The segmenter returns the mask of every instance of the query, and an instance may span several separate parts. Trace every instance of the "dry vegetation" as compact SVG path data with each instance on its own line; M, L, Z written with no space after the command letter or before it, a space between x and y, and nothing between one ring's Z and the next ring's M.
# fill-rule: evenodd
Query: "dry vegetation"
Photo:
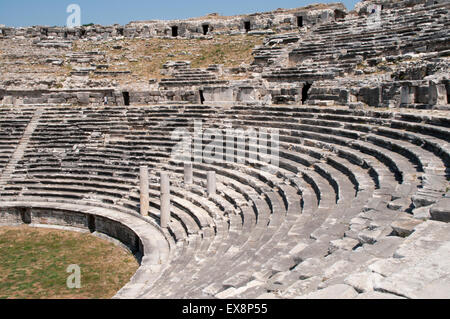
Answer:
M0 299L8 298L13 299L23 298L30 299L92 299L111 298L120 288L126 284L138 268L138 264L134 257L122 248L91 235L57 230L32 228L25 226L18 227L0 227ZM70 274L65 271L70 264L78 264L81 269L81 289L68 289L66 283L67 279Z
M215 36L214 39L161 39L157 38L153 39L130 39L114 41L100 44L93 42L88 42L78 41L74 47L74 51L82 52L96 50L106 53L106 59L102 62L110 66L108 70L113 70L117 71L130 70L133 78L138 78L146 80L151 79L159 79L163 77L160 72L163 65L169 61L185 60L192 61L192 68L205 68L212 64L222 64L226 67L237 67L244 63L248 64L252 62L252 51L255 46L263 43L264 36L239 35L234 36Z

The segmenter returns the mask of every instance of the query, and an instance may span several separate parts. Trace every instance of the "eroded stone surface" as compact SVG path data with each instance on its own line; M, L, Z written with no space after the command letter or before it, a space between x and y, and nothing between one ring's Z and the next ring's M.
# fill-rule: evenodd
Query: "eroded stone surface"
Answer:
M177 38L169 22L135 22L123 27L85 27L74 30L39 27L16 29L0 26L0 195L0 224L13 224L56 221L47 212L34 209L11 211L7 203L45 203L44 207L72 210L82 207L84 215L64 220L64 227L96 228L95 222L86 215L95 214L129 225L145 239L141 242L127 232L116 233L145 251L142 268L117 297L148 298L398 298L449 298L449 186L450 140L448 113L449 33L441 27L448 24L449 1L362 1L349 13L340 3L227 18L216 16L170 22L179 26ZM223 35L245 41L261 35L262 44L253 49L252 61L238 66L210 65L194 68L192 49L173 50L157 75L139 76L131 65L145 65L154 57L135 55L131 46L155 40L176 45L180 39L223 43ZM185 185L182 172L186 158L171 155L182 135L195 153L204 155L204 160L193 164L193 185ZM171 217L166 228L160 228L160 174L167 171L171 182ZM149 165L149 216L140 216L139 166ZM223 138L218 144L236 159L226 162L207 153L212 131ZM217 193L207 195L206 175L210 170L217 173ZM277 145L278 163L266 164L267 154L258 154L270 146ZM104 50L74 52L77 45L101 46ZM256 140L256 147L245 145L244 152L235 152L249 140ZM263 127L271 137L265 141ZM380 16L382 24L372 23ZM203 35L205 22L210 27Z

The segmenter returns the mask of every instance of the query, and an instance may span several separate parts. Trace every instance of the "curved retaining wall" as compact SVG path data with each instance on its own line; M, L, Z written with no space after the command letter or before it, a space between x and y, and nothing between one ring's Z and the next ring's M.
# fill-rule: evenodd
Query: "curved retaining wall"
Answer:
M51 225L75 228L104 234L119 241L125 245L137 256L141 259L140 267L127 285L118 292L114 298L133 298L139 294L140 290L150 285L154 280L158 279L164 267L168 265L169 255L169 245L162 231L148 220L136 216L128 215L112 210L87 206L45 202L0 202L0 225L16 225L20 224L41 225Z

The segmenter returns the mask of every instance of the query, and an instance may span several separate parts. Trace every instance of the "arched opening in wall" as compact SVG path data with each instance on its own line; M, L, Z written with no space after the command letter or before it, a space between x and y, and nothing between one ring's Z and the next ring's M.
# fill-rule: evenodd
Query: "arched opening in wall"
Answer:
M209 31L209 25L205 24L206 25L202 25L203 33L203 35L207 35Z
M80 32L80 37L84 37L86 34L86 30L85 29L81 29Z
M178 37L178 26L173 26L171 27L172 33L172 37Z
M130 104L130 99L129 92L123 92L122 95L123 93L124 104L125 106L129 106Z
M87 225L90 232L93 233L96 231L95 222L95 217L92 215L87 215L87 224L89 225Z
M135 235L134 244L135 242L134 247L131 248L131 250L133 254L137 259L140 264L142 260L142 254L138 253L141 251L142 251L142 245L139 236Z
M124 29L123 28L119 28L117 29L117 33L119 36L123 36L124 34Z
M3 270L12 273L18 269L14 260L21 259L20 267L31 270L26 279L30 282L41 283L48 279L50 275L55 275L54 282L46 287L39 285L26 290L14 291L0 286L0 295L15 298L41 298L45 296L51 298L86 298L99 299L110 298L128 283L141 265L145 267L146 261L142 260L144 249L143 241L137 233L127 225L129 220L123 219L117 220L91 214L89 208L82 208L78 211L70 211L62 204L62 209L49 207L31 207L9 206L3 207L0 216L0 221L9 227L5 229L0 229L1 236L4 242L0 244L0 249L8 248L15 253L3 256L7 262ZM82 283L83 290L78 294L74 290L68 295L66 282L58 279L65 278L67 264L62 264L56 269L47 269L49 258L61 261L68 260L75 260L84 265L82 269ZM7 288L20 285L22 278L8 278L5 283ZM131 221L132 225L138 229L149 226L148 222L136 220L139 224ZM106 210L105 215L115 217L115 211ZM98 263L98 260L109 260L105 263ZM56 243L60 249L54 250ZM73 242L78 242L75 248ZM34 255L28 256L31 251ZM96 226L92 227L95 220Z
M308 82L306 82L303 87L302 90L302 104L303 104L308 100L309 96L308 94L310 89L312 85L312 83Z
M249 33L247 32L251 31L251 25L250 21L244 21L244 27L246 32Z
M64 39L67 39L68 37L68 33L66 32L64 32Z
M202 105L203 105L205 101L204 94L203 90L199 90L200 102Z
M303 27L303 16L298 16L297 19L297 26L299 27Z
M344 11L336 9L337 10L334 10L335 21L336 20L341 20L345 19L346 15L346 13Z
M32 220L31 215L31 210L28 208L21 208L20 211L20 215L21 219L24 224L31 224Z
M45 28L41 29L41 34L45 36L48 36L48 28Z

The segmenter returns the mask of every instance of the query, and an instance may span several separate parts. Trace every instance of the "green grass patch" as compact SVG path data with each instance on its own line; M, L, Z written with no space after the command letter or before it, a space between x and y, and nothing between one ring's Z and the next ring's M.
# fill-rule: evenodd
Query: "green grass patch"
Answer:
M136 260L129 252L109 242L88 234L57 230L33 228L25 226L0 228L0 299L60 299L97 299L110 298L128 282L139 266ZM67 287L67 279L72 274L66 272L68 266L73 264L79 265L81 272L81 289L71 289Z

